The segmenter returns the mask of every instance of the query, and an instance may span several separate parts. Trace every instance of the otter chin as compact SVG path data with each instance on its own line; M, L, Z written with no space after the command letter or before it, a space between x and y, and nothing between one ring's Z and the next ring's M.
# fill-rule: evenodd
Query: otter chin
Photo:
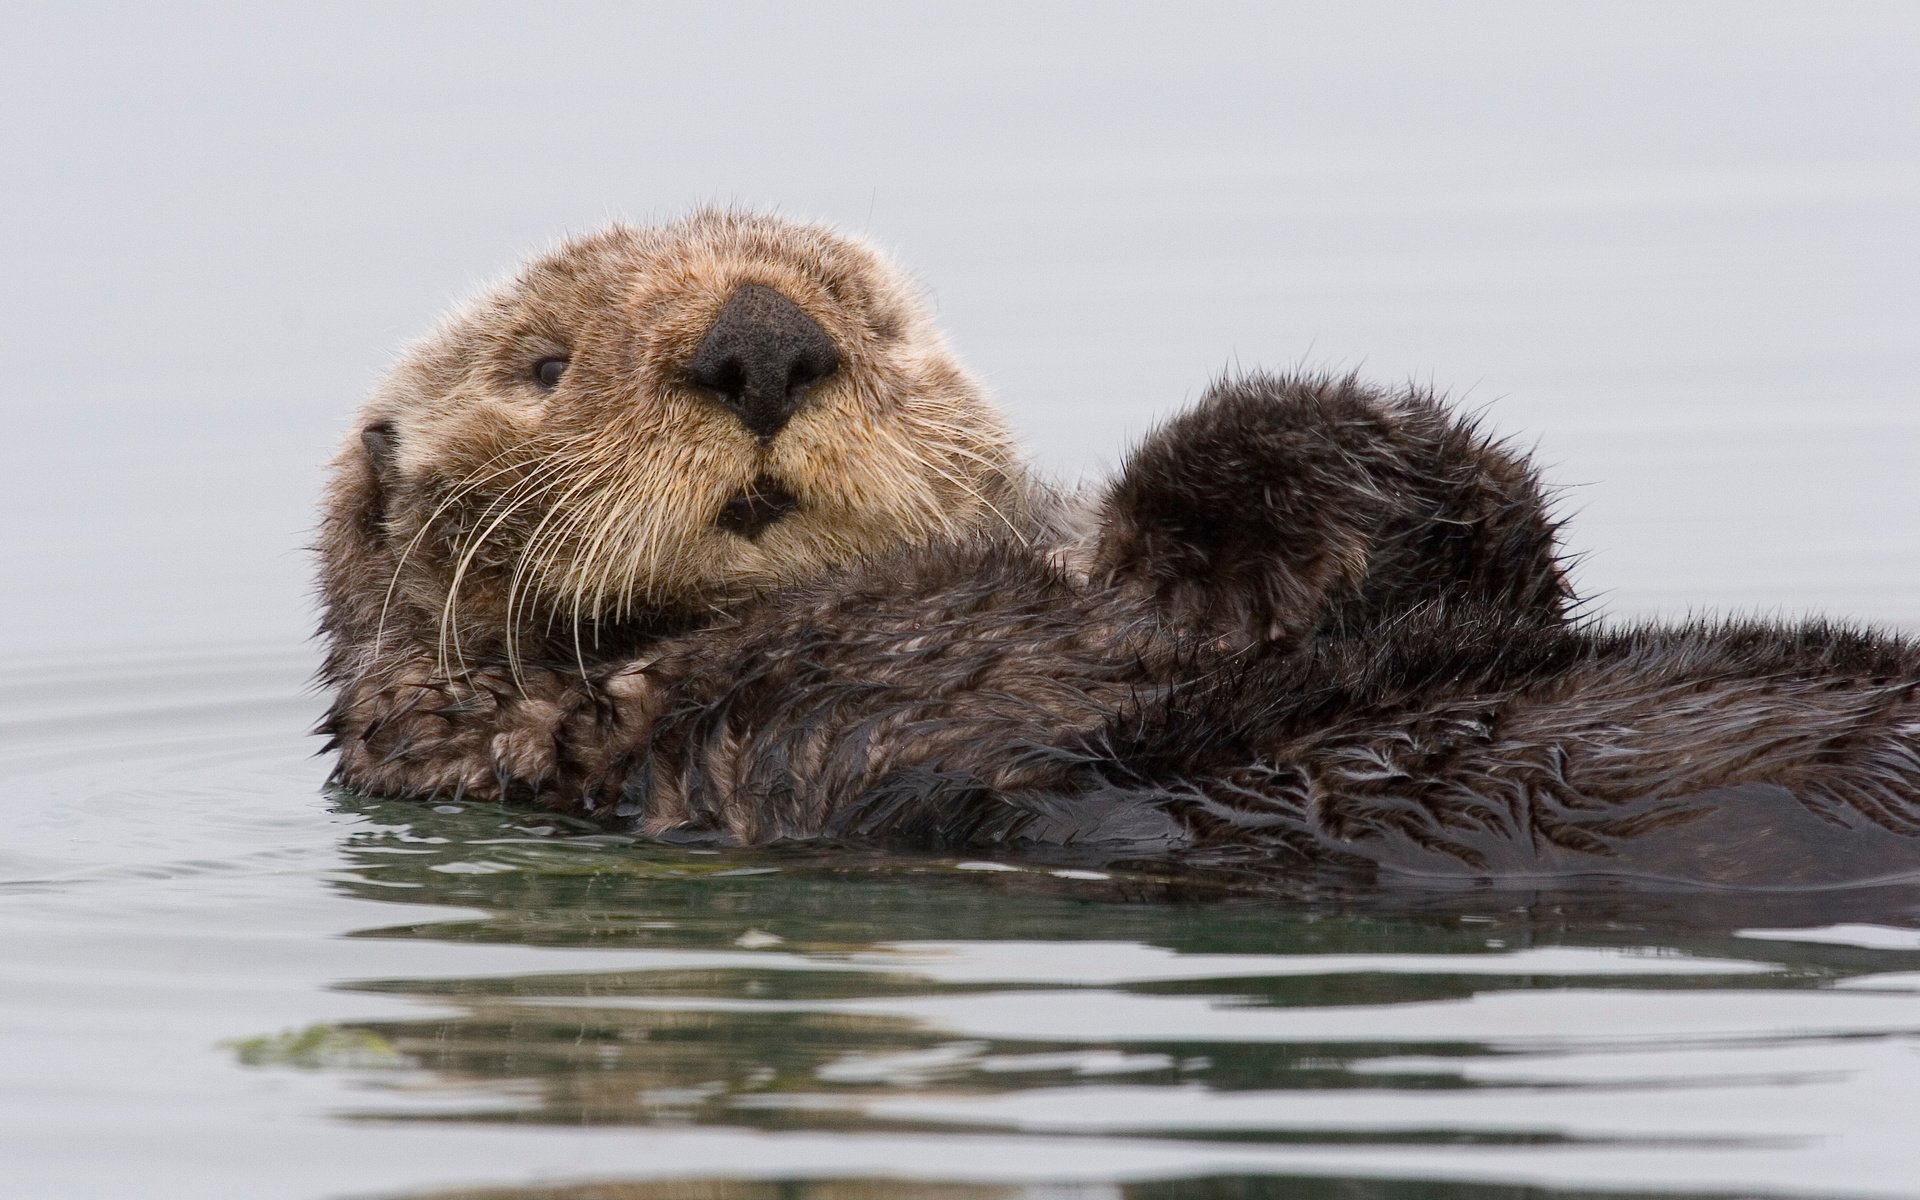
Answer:
M661 226L618 225L563 241L466 303L402 354L366 403L335 463L321 528L330 676L338 681L406 674L424 648L443 677L484 666L573 659L580 666L628 641L610 631L675 627L740 601L888 551L1000 529L1025 538L1036 520L1027 478L998 411L952 354L904 272L867 243L821 227L759 214L706 210Z
M785 486L763 475L722 506L715 523L721 529L752 541L777 523L793 515L799 509L799 501Z

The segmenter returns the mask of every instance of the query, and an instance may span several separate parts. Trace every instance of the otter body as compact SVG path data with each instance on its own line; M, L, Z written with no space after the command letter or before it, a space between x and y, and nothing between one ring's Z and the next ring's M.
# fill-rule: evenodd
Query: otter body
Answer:
M999 544L900 554L764 600L705 632L663 644L645 671L650 690L636 712L613 700L567 741L625 753L567 765L532 795L656 836L740 843L816 839L1047 856L1070 850L1105 862L1154 861L1411 879L1540 881L1601 874L1657 881L1779 887L1842 885L1920 870L1920 648L1901 640L1825 624L1704 623L1607 629L1557 620L1556 607L1437 597L1378 623L1338 622L1292 641L1253 641L1197 630L1126 586L1090 586L1034 552Z
M1108 861L1166 860L1413 879L1538 881L1579 874L1768 887L1820 886L1888 877L1920 868L1920 648L1839 626L1732 623L1602 630L1529 621L1478 606L1435 605L1358 637L1324 637L1237 654L1160 629L1131 604L1085 597L1043 563L997 549L930 568L924 559L874 567L828 591L796 593L658 661L660 716L632 754L604 772L590 809L659 836L703 835L734 843L816 838L1044 855L1075 847ZM957 631L931 659L922 630ZM726 670L706 674L717 648Z
M1849 882L1920 869L1920 652L1904 641L1824 626L1699 625L1608 631L1575 621L1547 507L1529 464L1418 392L1386 393L1343 378L1257 376L1224 383L1146 440L1109 485L1071 505L1031 479L978 388L954 362L895 269L868 249L822 230L755 217L706 214L657 230L618 230L566 245L417 346L371 403L338 463L323 534L332 734L343 783L370 791L533 803L655 836L749 844L800 839L1446 879L1534 879L1592 872L1694 882L1794 886Z

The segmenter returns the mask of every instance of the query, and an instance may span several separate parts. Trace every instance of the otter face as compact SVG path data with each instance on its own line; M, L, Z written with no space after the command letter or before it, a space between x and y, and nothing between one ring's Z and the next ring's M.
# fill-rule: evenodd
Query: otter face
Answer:
M374 394L337 466L333 507L359 505L359 521L328 521L329 607L352 576L380 593L380 625L390 628L400 605L435 623L443 660L501 648L508 654L577 652L580 641L628 625L678 619L890 549L1025 519L1024 485L1000 416L950 353L903 273L868 246L822 228L753 215L707 211L659 228L617 226L566 242L462 308L403 357ZM373 540L373 547L334 545L343 535Z

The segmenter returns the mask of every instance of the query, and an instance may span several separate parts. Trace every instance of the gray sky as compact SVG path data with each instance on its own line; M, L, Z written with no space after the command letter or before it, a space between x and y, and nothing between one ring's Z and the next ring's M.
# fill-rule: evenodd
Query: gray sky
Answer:
M8 17L9 68L0 79L0 276L1 397L13 437L1 484L15 584L0 595L0 652L297 640L311 624L304 543L322 463L350 412L401 341L530 247L617 215L642 220L713 200L765 206L867 232L923 278L960 353L993 386L1042 462L1068 474L1105 470L1139 432L1232 366L1357 366L1382 380L1429 379L1534 443L1567 493L1586 583L1613 612L1824 609L1920 626L1920 340L1920 9L1910 5L1513 4L1135 5L555 5L37 7Z

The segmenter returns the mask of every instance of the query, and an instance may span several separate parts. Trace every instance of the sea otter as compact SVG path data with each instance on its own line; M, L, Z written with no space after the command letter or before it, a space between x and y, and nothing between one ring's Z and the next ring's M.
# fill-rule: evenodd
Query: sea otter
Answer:
M657 230L617 229L563 245L415 346L370 403L337 465L322 532L331 734L343 783L369 791L532 802L669 839L809 839L1450 878L1528 878L1591 871L1708 882L1820 884L1920 868L1920 654L1905 641L1821 627L1709 626L1608 632L1575 620L1550 516L1531 466L1421 392L1375 390L1352 378L1252 376L1224 382L1141 444L1111 483L1072 503L1037 483L893 266L849 238L762 217L705 213Z
M1040 540L1051 500L1028 478L997 411L950 352L905 274L869 246L825 229L751 214L703 211L666 227L617 226L565 242L467 304L404 354L364 407L334 465L320 530L326 680L337 692L329 726L354 737L375 727L400 736L422 700L439 687L459 710L513 696L524 716L543 687L559 695L588 668L637 653L672 631L696 628L742 600L884 551L974 535ZM458 758L366 752L369 741L349 740L340 774L365 789L405 793L459 788L484 795L488 784Z

